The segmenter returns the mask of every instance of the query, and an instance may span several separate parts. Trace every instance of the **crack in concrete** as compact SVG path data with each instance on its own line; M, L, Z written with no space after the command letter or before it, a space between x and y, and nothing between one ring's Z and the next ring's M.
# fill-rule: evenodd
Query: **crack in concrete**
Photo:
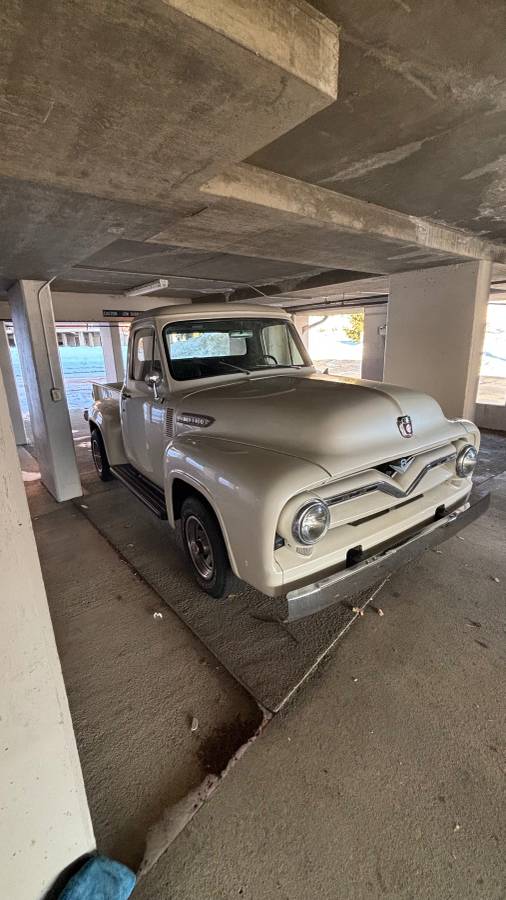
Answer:
M259 707L262 717L260 725L247 741L243 743L230 759L225 768L219 775L207 775L199 785L183 797L179 802L167 807L158 821L152 825L147 834L145 852L137 873L139 879L145 877L176 838L196 814L243 755L262 733L273 717L271 713Z
M473 170L463 176L463 180L472 180L486 174L499 174L503 179L506 173L506 154L505 154L487 164Z
M502 222L506 214L506 154L503 154L490 162L469 172L463 176L461 180L473 180L488 175L492 176L484 191L478 209L478 219L489 219Z
M420 150L424 143L432 138L424 138L424 139L408 143L397 147L391 150L381 152L365 159L359 160L332 175L320 180L318 184L329 184L335 181L340 181L349 180L361 177L368 174L372 171L391 165L393 165L407 158Z
M362 51L365 55L377 61L384 69L399 75L434 101L440 101L448 94L460 103L487 103L494 112L506 111L506 82L491 75L479 80L474 73L448 66L442 69L418 60L411 60L403 58L391 48L376 46L347 31L342 31L341 40Z
M420 90L432 100L438 100L437 85L432 74L427 71L422 71L421 66L417 63L402 59L392 51L379 48L347 32L342 32L342 40L361 50L368 56L376 60L386 69L402 76L407 81ZM416 67L418 72L413 72Z

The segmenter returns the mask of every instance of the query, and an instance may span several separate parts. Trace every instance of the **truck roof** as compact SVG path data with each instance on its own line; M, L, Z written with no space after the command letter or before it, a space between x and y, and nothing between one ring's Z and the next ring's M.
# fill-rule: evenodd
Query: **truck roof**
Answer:
M175 304L148 310L135 317L135 323L144 319L162 319L177 321L183 319L203 318L244 317L258 316L265 317L277 317L287 319L291 318L289 313L277 307L257 304L221 303L197 303L188 304Z

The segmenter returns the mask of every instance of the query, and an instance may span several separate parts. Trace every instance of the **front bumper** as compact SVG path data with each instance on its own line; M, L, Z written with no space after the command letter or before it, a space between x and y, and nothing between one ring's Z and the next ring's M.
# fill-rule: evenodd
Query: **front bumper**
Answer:
M344 602L377 584L393 572L415 559L426 550L447 540L486 511L490 502L490 494L473 491L464 505L442 517L423 526L414 533L404 534L386 546L372 550L369 556L354 565L339 571L312 584L290 591L286 597L287 613L283 621L291 622L320 611L331 605Z

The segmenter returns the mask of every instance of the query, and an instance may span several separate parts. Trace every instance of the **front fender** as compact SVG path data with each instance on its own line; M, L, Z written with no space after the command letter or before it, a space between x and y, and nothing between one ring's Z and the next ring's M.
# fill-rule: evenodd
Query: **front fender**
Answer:
M89 410L88 417L90 424L93 423L99 428L105 447L109 464L112 466L124 464L128 462L125 452L122 435L119 403L113 399L106 399L102 400L97 400Z
M169 520L174 526L173 495L174 479L182 479L202 493L211 505L220 523L234 574L268 595L282 584L282 573L274 558L274 544L277 524L281 510L290 498L303 490L316 487L329 480L327 472L317 465L286 454L195 433L188 433L175 439L166 449L164 460L164 476Z
M477 450L479 450L481 441L481 435L479 430L475 423L469 420L461 418L457 418L450 420L459 423L463 427L465 434L462 435L462 438L467 437L472 442Z

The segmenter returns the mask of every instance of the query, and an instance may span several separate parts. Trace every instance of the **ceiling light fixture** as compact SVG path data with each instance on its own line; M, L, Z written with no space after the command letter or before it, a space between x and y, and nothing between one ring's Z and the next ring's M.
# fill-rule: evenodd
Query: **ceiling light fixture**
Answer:
M125 292L125 296L129 297L133 297L145 295L161 290L167 289L169 285L168 279L160 278L155 281L147 283L131 289Z

